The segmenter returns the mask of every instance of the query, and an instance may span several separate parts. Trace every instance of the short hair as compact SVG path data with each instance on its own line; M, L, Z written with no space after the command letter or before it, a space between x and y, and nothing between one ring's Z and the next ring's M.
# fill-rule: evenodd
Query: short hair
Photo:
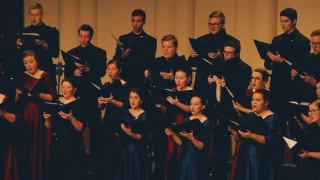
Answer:
M131 16L142 16L143 17L143 21L147 20L146 19L146 14L144 10L140 9L136 9L132 12Z
M85 31L89 31L92 38L94 33L94 32L93 28L89 25L87 24L83 24L83 26L82 24L78 30L78 34L80 34L80 30Z
M316 29L318 30L314 30L311 34L311 38L313 36L320 36L320 29Z
M30 11L30 10L39 9L41 14L43 13L43 6L39 3L34 3L36 4L31 4L33 5L29 6L29 13Z
M67 82L71 84L73 88L76 88L77 86L74 80L75 79L70 78L66 78L62 80L61 83L62 85L63 82Z
M111 59L109 62L108 60L107 67L111 64L115 64L116 65L118 69L119 69L123 68L121 66L121 62L117 59Z
M235 48L235 54L240 54L241 49L241 45L240 45L239 41L235 40L231 40L227 41L225 45L224 46L224 47L229 46Z
M33 56L38 63L39 61L39 60L36 54L33 50L27 50L23 52L23 57L22 55L23 59L29 56Z
M315 104L320 110L320 99L318 99L314 101L310 104Z
M297 11L295 9L291 8L287 8L285 9L280 12L280 16L285 16L289 18L289 19L293 21L296 20L297 20Z
M261 74L262 76L262 80L267 82L269 78L269 74L267 70L263 68L258 68L256 69L252 72L257 72Z
M177 38L173 35L169 34L169 35L164 36L161 41L163 44L163 41L172 41L174 46L177 47L178 47L178 42Z
M224 24L225 24L225 16L223 12L221 11L216 11L212 12L209 16L209 18L220 18L221 19L221 23Z

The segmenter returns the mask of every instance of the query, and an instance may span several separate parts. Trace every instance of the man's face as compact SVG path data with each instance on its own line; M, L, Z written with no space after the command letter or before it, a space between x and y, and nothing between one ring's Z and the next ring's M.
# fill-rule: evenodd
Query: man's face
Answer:
M219 17L215 17L213 18L209 18L208 21L208 26L210 33L214 35L218 33L223 29L224 25L224 24L221 23L221 18Z
M86 47L88 46L90 42L92 37L91 36L90 31L86 31L80 30L79 34L79 38L80 44L82 47Z
M311 39L311 45L313 52L315 55L319 55L320 53L320 36L312 36Z
M285 16L280 16L280 22L283 32L288 34L292 32L295 28L296 20L292 21L292 20Z
M163 55L166 59L170 59L171 58L175 55L177 51L177 47L175 47L172 40L168 40L170 41L163 41L162 44L162 51Z
M132 25L134 33L139 33L143 30L143 26L145 23L145 19L144 21L143 16L139 15L140 16L133 16L131 17Z
M31 23L33 26L37 26L41 24L42 22L43 13L41 13L40 9L30 9L29 12Z
M226 46L225 45L223 53L224 57L224 60L228 60L238 55L236 54L235 53L235 48L234 47Z

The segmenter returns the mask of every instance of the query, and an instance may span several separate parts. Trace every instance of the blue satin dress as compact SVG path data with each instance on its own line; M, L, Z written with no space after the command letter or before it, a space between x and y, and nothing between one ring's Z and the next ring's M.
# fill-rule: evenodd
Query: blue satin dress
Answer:
M149 180L150 178L151 166L148 159L147 148L148 134L147 127L147 123L143 131L139 133L142 137L139 141L131 137L124 133L125 132L120 133L120 145L121 149L119 153L120 153L119 165L117 169L116 180ZM147 121L147 115L145 111L136 118L128 111L130 110L125 110L122 115L122 119L128 122L141 121Z
M276 180L276 172L280 165L279 157L281 156L279 149L283 146L283 142L278 134L281 130L281 126L280 121L275 117L277 116L273 114L268 116L264 119L268 126L268 130L262 133L265 139L265 144L261 144L251 139L243 138L241 144L238 156L238 160L236 166L235 176L235 180ZM248 116L254 115L253 113L249 113Z
M203 124L205 128L202 132L194 132L194 136L196 139L204 144L204 146L202 150L200 150L189 140L185 138L182 138L182 151L180 165L180 180L208 180L209 176L209 158L207 157L207 153L209 148L209 144L211 135L210 124L209 120L204 120ZM190 118L185 118L183 122L185 122L190 121Z

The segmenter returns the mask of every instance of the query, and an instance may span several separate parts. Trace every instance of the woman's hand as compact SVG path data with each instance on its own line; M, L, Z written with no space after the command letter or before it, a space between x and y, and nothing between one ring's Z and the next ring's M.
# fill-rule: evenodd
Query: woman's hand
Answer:
M247 130L247 132L244 132L240 130L238 130L239 134L244 138L251 138L253 134L250 130Z
M167 136L171 136L175 134L170 130L172 129L167 128L165 129L165 133Z
M170 96L168 96L167 99L168 102L173 105L177 105L179 102L178 98L176 97L175 99Z
M192 130L190 133L183 131L184 132L180 132L180 135L190 140L190 141L194 140L194 135Z
M310 156L309 155L309 151L302 150L303 153L301 154L299 154L297 155L303 159L309 158Z
M122 122L121 127L122 129L127 135L131 136L133 134L130 127L127 128Z
M71 111L67 114L61 111L57 113L64 119L70 120L73 118L74 118L72 111L70 110Z
M45 111L43 114L43 117L47 120L51 120L51 114L47 114Z

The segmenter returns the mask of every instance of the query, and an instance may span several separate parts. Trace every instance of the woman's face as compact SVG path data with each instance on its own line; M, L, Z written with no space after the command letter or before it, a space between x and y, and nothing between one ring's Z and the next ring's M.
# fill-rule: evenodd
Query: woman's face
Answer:
M312 122L319 122L320 120L320 112L318 106L314 103L313 103L309 105L309 114L308 114L311 119Z
M177 71L175 74L175 81L177 88L181 90L186 88L189 80L189 78L188 78L186 73L182 71Z
M203 108L204 110L204 106L201 102L201 99L198 97L194 97L191 99L190 106L191 112L193 115L197 115L202 112Z
M65 98L69 98L73 96L74 96L74 94L76 90L70 82L64 81L61 85L61 90L62 94Z
M23 57L23 62L26 69L28 73L33 75L37 72L38 68L38 63L35 58L34 56L28 56L24 58Z
M140 97L137 93L133 92L130 92L129 99L129 101L131 108L135 109L140 108L142 101Z
M120 71L116 64L114 63L110 64L107 66L107 73L109 77L112 81L116 80L119 76L120 75Z
M259 114L265 110L267 109L267 101L265 101L263 95L259 93L254 93L252 97L252 99L251 103L253 111L257 113L258 114Z
M316 84L316 94L318 99L320 99L320 82Z
M267 82L263 81L262 74L259 72L253 72L252 75L251 80L251 84L253 88L253 89L257 90L266 88L265 87L265 83Z

